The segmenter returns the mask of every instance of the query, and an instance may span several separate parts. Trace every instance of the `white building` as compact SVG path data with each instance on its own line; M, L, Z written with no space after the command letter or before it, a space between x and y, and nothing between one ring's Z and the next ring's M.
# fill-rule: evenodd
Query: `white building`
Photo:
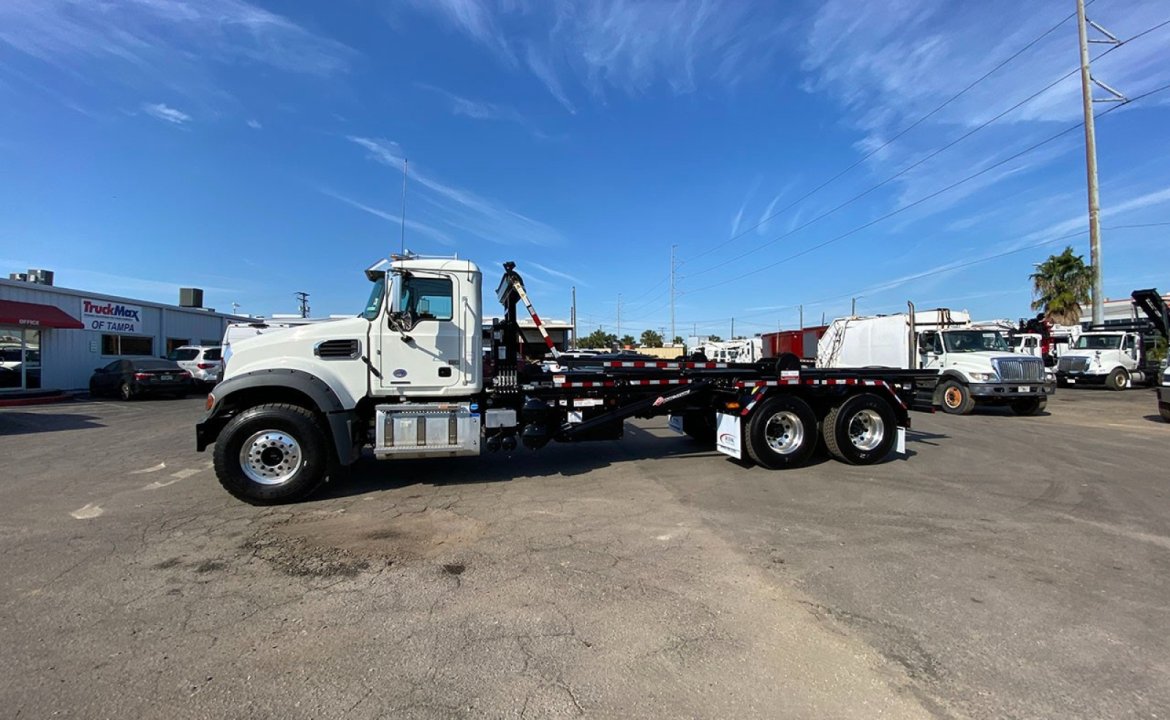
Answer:
M0 280L0 394L13 391L45 389L69 390L86 388L94 369L121 358L165 356L169 351L182 345L219 345L229 322L246 319L201 308L202 291L185 291L187 306L169 305L52 286L52 273L29 271L38 281Z

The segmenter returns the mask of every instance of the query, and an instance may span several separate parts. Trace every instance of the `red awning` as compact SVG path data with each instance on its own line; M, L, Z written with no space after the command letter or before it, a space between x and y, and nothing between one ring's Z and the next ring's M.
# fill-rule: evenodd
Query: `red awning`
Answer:
M0 300L0 325L15 325L30 328L50 328L83 329L85 325L58 308L47 305L4 300Z

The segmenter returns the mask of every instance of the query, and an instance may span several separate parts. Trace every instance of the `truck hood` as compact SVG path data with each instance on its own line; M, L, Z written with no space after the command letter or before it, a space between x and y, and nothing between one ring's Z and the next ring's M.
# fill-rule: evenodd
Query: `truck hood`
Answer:
M370 322L360 316L314 323L298 327L279 330L240 340L232 344L232 349L224 371L224 380L258 368L285 367L300 367L303 363L316 361L315 350L318 344L327 340L359 340L364 354L369 350L365 347Z

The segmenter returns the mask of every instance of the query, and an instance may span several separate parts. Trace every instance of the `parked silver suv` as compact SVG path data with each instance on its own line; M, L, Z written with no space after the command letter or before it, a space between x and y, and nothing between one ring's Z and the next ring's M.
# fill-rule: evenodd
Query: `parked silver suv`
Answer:
M211 386L218 382L222 373L222 349L218 346L183 346L173 350L166 358L178 363L180 367L190 373L196 385Z

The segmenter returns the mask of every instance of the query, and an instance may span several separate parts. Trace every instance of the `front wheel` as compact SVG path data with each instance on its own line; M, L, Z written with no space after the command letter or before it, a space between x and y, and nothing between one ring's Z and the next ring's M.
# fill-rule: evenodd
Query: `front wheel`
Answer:
M134 399L137 394L129 382L123 382L120 387L119 394L122 400L127 401Z
M753 413L746 430L746 443L749 457L760 466L771 469L796 467L804 465L817 446L817 430L816 415L803 399L793 396L777 396L764 401Z
M1037 415L1045 410L1047 402L1047 397L1029 397L1025 398L1019 398L1012 401L1010 406L1012 410L1016 415L1025 416L1032 416Z
M213 457L216 474L222 486L234 496L252 504L275 504L300 500L312 494L325 481L328 465L328 442L313 413L302 407L285 404L268 404L249 409L231 420L222 431L216 443Z
M1124 368L1118 367L1113 370L1106 378L1105 385L1110 389L1116 391L1120 391L1129 387L1130 381L1130 377L1128 372Z
M863 393L849 398L829 412L823 423L826 448L834 458L849 464L866 465L878 462L888 455L897 439L897 426L894 411L886 399L870 393Z
M941 394L941 404L943 411L950 414L963 415L971 414L975 406L975 401L967 386L954 380L947 380L942 383L940 390Z

